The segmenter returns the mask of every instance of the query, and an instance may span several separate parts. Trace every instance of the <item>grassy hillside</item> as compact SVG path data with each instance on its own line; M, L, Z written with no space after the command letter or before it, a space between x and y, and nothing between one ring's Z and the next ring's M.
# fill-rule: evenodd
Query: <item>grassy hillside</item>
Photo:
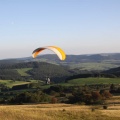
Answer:
M72 74L73 73L69 72L69 68L64 66L58 65L42 62L28 62L24 63L19 63L11 65L0 65L0 79L8 80L12 79L10 80L25 80L34 79L41 80L39 79L45 80L47 76L48 77L49 77L55 80L56 78L60 80L61 80L61 78L65 80L65 78Z
M119 120L120 118L120 106L108 106L110 107L106 110L103 109L102 106L83 106L67 104L39 104L37 105L16 105L4 106L0 106L0 120ZM92 111L92 108L95 108L95 111Z
M88 78L81 78L70 80L66 83L59 83L59 85L66 86L82 85L87 84L120 84L120 78L97 78L92 77ZM2 84L6 85L6 86L11 88L16 85L20 85L25 84L34 83L39 82L37 81L39 80L29 80L32 82L19 81L15 80L17 81L9 80L0 80L0 84ZM53 84L49 85L45 85L39 86L44 89L47 88L48 88L52 85L55 85ZM44 83L42 80L41 82L44 84ZM39 81L40 82L40 79Z
M0 84L4 84L6 86L11 88L16 85L20 85L24 84L35 83L38 81L36 80L31 80L30 82L20 81L15 80L17 81L9 80L0 80Z
M89 78L81 78L70 80L69 79L68 84L75 85L77 85L82 84L80 85L85 84L113 84L111 83L116 84L120 84L120 78L100 78L102 77L98 78L91 77Z
M78 68L81 70L104 70L117 67L120 66L112 63L106 62L88 62L86 63L76 63L78 64L74 63L71 63L70 66L71 69Z
M53 54L49 54L37 56L36 60L31 57L22 58L14 59L10 59L0 60L0 67L4 65L4 66L9 65L13 65L19 63L24 63L26 64L28 62L45 62L54 64L59 65L57 64L62 65L67 65L71 67L72 68L77 68L91 70L104 70L116 67L119 67L120 65L120 53L115 53L109 54L111 53L106 54L102 53L104 54L95 54L73 55L67 55L66 60L64 61L58 60L60 59L56 56L58 55Z
M26 72L28 71L32 69L33 68L22 68L20 69L16 69L18 73L22 76L31 76Z

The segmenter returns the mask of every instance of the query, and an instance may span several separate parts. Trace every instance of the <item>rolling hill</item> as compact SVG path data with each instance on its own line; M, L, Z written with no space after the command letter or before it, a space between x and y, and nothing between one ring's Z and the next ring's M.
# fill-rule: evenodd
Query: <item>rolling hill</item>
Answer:
M111 68L119 67L120 65L120 53L104 53L102 54L94 54L78 55L67 55L66 60L64 61L60 61L58 57L56 56L58 55L52 54L40 55L35 59L31 58L33 57L18 58L12 59L8 59L0 60L0 65L7 64L11 64L27 62L45 62L60 65L66 65L70 67L71 69L78 68L81 70L107 70Z
M108 70L104 71L103 72L103 73L115 75L116 77L120 77L120 67L116 67L118 68L112 68Z
M110 54L103 54L83 55L67 55L67 57L65 61L60 61L58 58L55 54L43 55L38 56L36 59L31 58L33 57L20 58L14 59L10 59L0 60L0 79L5 80L3 79L12 80L27 80L32 79L41 80L46 80L46 77L49 77L55 82L57 78L57 82L65 81L65 79L70 77L73 76L73 78L77 76L77 78L81 77L81 73L83 77L87 75L92 77L94 73L101 73L109 75L110 77L119 76L120 72L120 67L119 69L120 63L120 53L116 53L112 54L108 53Z
M56 79L58 80L56 81L64 81L66 77L71 76L69 75L74 74L74 71L70 71L69 68L64 66L52 64L44 62L21 62L23 63L7 64L1 64L0 67L0 79L5 80L27 80L34 79L39 80L43 79L41 80L46 80L46 77L50 77L53 81Z

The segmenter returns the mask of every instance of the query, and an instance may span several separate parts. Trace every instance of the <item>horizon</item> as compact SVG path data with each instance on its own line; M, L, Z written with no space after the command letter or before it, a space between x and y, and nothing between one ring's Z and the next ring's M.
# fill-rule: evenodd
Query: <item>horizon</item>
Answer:
M0 59L7 59L22 58L28 56L32 56L32 51L38 47L54 45L59 47L64 50L66 54L72 54L77 55L90 54L113 53L120 53L120 22L120 0L102 0L98 1L94 0L51 0L52 1L47 0L43 1L35 0L23 0L19 1L13 0L7 0L5 1L0 1L0 12L1 16L0 23L1 28L0 29L0 39L1 43L0 52ZM51 51L46 51L42 54L51 54Z
M40 54L35 58L34 58L31 56L17 57L12 57L14 58L10 57L12 58L6 58L0 59L1 60L5 60L18 59L30 58L37 59L37 57L47 55L54 55L58 56L54 53L51 53L47 54ZM100 53L86 54L66 54L66 56L72 55L77 56L81 56L83 55L88 56L95 55L99 55L110 54L108 55L115 54L120 54L120 52L118 53Z

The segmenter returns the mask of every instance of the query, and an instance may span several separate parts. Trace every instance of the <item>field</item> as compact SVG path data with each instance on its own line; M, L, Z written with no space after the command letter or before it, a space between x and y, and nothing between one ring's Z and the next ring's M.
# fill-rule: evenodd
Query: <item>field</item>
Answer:
M93 62L79 63L75 64L77 63L71 63L70 66L71 69L78 68L80 68L80 70L104 70L112 68L119 67L119 66L115 61L115 64L113 60L113 62L103 61L101 62Z
M30 76L30 75L26 73L28 71L32 69L33 68L23 68L21 69L16 69L21 76Z
M106 103L108 107L107 109L103 109L103 105L93 105L86 106L88 105L62 104L36 104L18 105L0 105L0 120L119 120L120 118L120 96L114 96L110 99L108 99L105 101L105 105ZM104 78L100 77L98 78L94 78L90 77L92 78L84 78L74 79L67 82L69 83L62 83L59 85L71 86L75 85L94 84L112 84L112 83L116 84L120 84L120 78ZM0 80L0 83L7 85L9 87L11 87L15 85L26 84L26 83L28 84L32 82L39 82L36 80L32 80L28 82L22 81L4 80ZM41 89L42 87L45 88L50 87L50 85L41 85ZM20 94L20 91L13 91L15 92L19 92ZM53 85L55 84L50 84Z
M70 80L66 83L59 83L59 85L68 86L81 85L88 84L86 85L93 84L120 84L120 78L103 78L101 77L97 78L92 77L88 78L81 78ZM10 80L0 80L0 84L3 84L11 88L12 86L24 84L35 83L39 81L37 80L30 80L30 82L21 81L17 81L16 79L16 81ZM53 84L49 85L44 85L43 87L43 85L40 87L44 89L50 87L51 85L55 85ZM38 80L42 83L44 82L42 81Z
M36 83L38 81L36 80L31 80L30 82L20 81L15 80L17 81L9 80L0 80L0 84L3 84L7 86L8 87L12 88L12 86L19 85L32 83Z
M106 110L101 107L103 106L90 106L80 105L62 104L39 104L37 105L8 105L0 106L0 120L119 120L120 118L120 106L108 106L110 107ZM94 111L92 110L94 107Z
M102 77L104 78L101 77L97 78L92 77L88 78L81 78L75 79L68 81L68 84L76 85L89 84L120 84L120 78L106 78Z

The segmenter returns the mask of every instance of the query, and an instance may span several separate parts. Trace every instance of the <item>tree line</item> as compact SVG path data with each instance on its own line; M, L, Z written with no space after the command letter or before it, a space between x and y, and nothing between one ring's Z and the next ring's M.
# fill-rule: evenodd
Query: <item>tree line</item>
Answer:
M66 103L77 104L75 103L82 104L103 104L105 99L109 99L113 96L112 95L109 90L101 89L99 90L91 89L90 86L67 86L55 85L50 87L46 89L34 89L33 91L29 91L16 93L8 91L9 92L1 92L0 95L2 99L0 99L0 103L11 104L16 104L33 103L39 103L43 102L52 103L50 102L55 103L57 102L62 103ZM2 97L3 96L5 97Z

